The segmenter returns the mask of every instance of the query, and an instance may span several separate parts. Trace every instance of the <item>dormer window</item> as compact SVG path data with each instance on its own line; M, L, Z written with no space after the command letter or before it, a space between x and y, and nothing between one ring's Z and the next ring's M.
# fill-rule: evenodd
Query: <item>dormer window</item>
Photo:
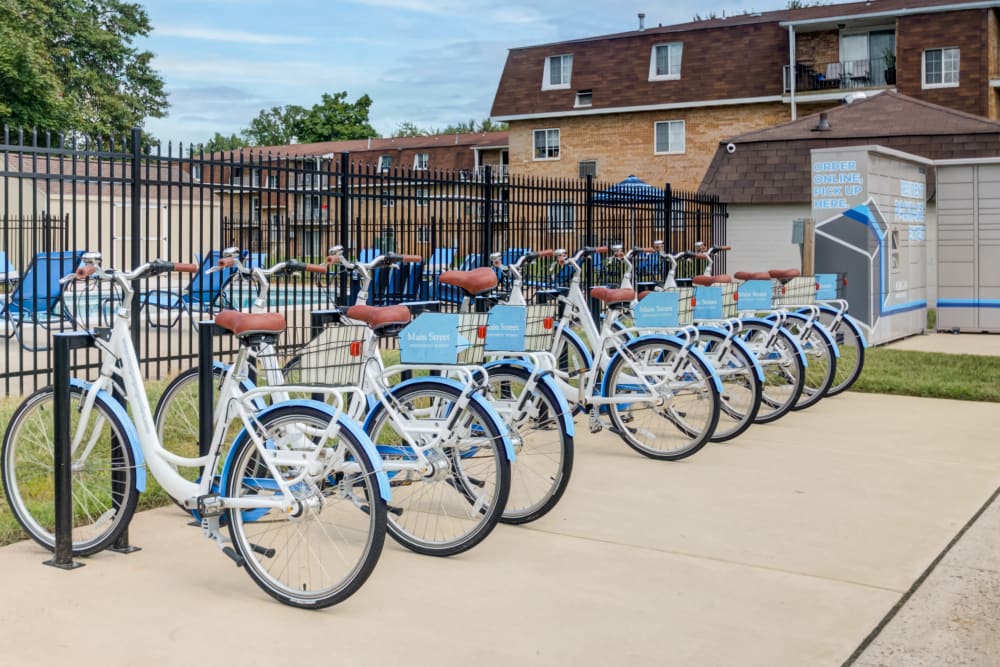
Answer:
M582 90L577 92L576 96L575 107L588 107L592 106L592 90Z
M545 61L542 85L542 90L561 89L568 88L570 85L573 55L570 54L548 57Z
M681 78L682 42L677 42L653 45L651 55L649 77L649 81L662 80L673 80Z

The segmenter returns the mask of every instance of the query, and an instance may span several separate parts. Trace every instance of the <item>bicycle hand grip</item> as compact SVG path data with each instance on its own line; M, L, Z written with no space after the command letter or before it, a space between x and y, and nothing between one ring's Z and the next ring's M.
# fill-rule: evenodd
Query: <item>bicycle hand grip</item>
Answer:
M708 254L704 253L697 253L693 255L696 259L710 260L711 258L712 257Z
M716 251L727 251L731 250L731 246L725 245L726 246L722 246L716 247Z
M305 271L313 273L324 274L328 272L328 267L325 265L309 264L305 264Z
M535 256L539 258L547 257L551 257L555 254L553 249L545 249L547 250L542 250L535 253Z
M177 272L181 272L194 274L198 272L198 265L191 263L173 263L173 271Z
M606 246L600 246L592 248L592 252L600 254L608 253L609 247L605 245Z
M218 259L217 266L221 268L229 268L235 265L235 257L225 257Z
M78 268L75 272L76 279L85 279L92 275L98 271L98 267L93 264L88 264Z
M336 264L342 261L343 257L340 255L330 255L332 256L327 256L326 261L327 264Z
M655 248L651 247L643 247L638 249L644 253L652 253L657 251Z
M423 258L419 255L402 255L400 261L407 263L418 263L423 262Z

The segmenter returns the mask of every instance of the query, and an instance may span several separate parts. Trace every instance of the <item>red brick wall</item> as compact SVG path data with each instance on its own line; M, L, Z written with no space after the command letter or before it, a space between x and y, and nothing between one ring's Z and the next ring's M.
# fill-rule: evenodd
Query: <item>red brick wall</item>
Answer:
M897 88L900 93L976 115L985 116L989 115L988 88L988 25L989 9L899 17L897 25ZM960 48L959 87L923 89L922 84L922 61L924 49L954 47Z
M808 64L819 64L839 61L839 32L835 30L810 33L796 33L796 61Z

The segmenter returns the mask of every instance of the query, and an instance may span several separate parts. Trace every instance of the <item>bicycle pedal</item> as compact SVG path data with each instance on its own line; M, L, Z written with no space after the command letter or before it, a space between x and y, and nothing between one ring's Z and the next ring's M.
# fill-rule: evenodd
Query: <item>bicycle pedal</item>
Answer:
M599 433L604 427L604 426L595 408L591 412L589 416L588 426L591 433Z
M227 556L233 560L237 567L244 567L244 559L231 547L226 546L222 548L222 552Z
M273 558L276 554L276 550L273 548L266 548L256 544L251 544L251 548L254 552L262 555L268 558Z
M403 509L397 506L387 505L387 509L388 513L393 514L397 516L402 516L403 512Z
M216 494L208 494L196 497L197 511L201 517L216 517L222 515L225 510L224 505L220 496Z

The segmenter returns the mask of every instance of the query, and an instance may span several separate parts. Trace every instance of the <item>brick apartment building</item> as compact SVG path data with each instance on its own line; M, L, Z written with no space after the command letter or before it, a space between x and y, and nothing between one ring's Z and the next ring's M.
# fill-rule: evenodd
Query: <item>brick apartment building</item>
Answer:
M698 189L721 139L776 125L841 104L846 96L863 97L889 90L993 120L1000 116L1000 0L961 2L942 0L875 0L760 13L645 28L616 34L510 50L494 100L491 117L509 124L510 169L516 173L572 178L593 173L603 180L620 180L632 173L651 183L669 182L678 189Z

